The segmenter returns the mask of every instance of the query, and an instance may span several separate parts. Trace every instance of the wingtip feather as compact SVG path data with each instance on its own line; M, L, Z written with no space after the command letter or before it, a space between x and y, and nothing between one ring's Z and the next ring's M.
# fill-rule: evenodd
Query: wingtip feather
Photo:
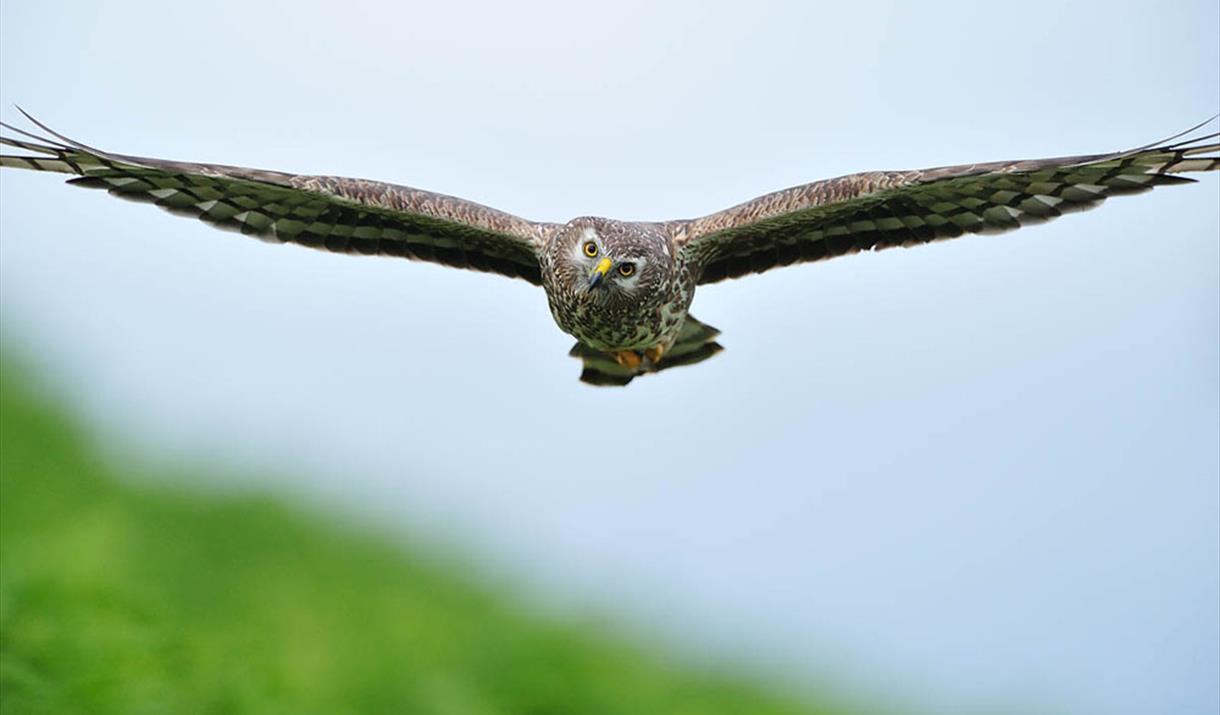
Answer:
M14 105L21 114L28 120L36 126L62 142L69 147L88 152L102 157L106 157L107 153L103 151L69 138L55 131L45 124L35 118L18 105Z

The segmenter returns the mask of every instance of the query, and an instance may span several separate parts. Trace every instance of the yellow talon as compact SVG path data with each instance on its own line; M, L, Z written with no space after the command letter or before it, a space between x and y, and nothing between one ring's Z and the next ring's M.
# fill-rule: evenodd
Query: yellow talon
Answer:
M640 354L634 351L628 350L618 352L614 355L618 364L633 370L638 369L642 361Z
M664 348L659 345L647 349L644 351L644 355L654 367L659 363L664 352Z

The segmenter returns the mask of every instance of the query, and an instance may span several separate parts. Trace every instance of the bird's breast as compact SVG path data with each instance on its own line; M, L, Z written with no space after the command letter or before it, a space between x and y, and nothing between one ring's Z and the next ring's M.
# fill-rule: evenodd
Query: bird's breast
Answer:
M680 292L669 290L657 292L646 300L601 300L586 291L559 289L547 285L548 302L553 316L560 328L590 347L600 351L642 350L659 345L668 345L676 337L690 301Z

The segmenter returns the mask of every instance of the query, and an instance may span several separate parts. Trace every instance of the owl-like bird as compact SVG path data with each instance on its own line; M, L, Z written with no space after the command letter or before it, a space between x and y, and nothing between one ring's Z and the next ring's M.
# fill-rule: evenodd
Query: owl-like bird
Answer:
M641 374L699 362L720 351L716 330L695 320L688 312L697 286L784 266L897 246L911 246L969 234L1002 232L1096 206L1109 196L1142 192L1160 185L1193 182L1177 174L1220 169L1218 133L1181 139L1208 123L1156 143L1124 152L942 167L922 170L863 172L781 190L701 218L655 222L630 222L586 216L562 224L531 221L462 199L389 183L128 156L95 149L59 134L21 112L50 138L0 123L22 138L0 137L0 142L30 155L0 155L0 166L74 174L71 184L100 189L273 242L294 243L334 252L397 256L522 278L544 288L555 322L579 341L570 353L584 362L580 380L597 385L625 385Z

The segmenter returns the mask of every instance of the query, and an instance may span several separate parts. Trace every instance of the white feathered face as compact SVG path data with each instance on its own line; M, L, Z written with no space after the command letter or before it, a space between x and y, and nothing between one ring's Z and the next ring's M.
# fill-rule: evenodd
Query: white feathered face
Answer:
M668 275L668 269L659 235L654 236L631 225L602 219L579 219L566 226L550 248L555 286L579 303L592 304L609 309L638 306L659 295Z
M617 296L634 294L639 290L641 278L648 270L649 260L646 255L621 241L616 241L613 236L604 237L591 227L585 227L579 233L579 240L573 242L568 251L568 259L579 267L575 277L579 278L583 273L584 285L580 287L595 300L608 299Z

